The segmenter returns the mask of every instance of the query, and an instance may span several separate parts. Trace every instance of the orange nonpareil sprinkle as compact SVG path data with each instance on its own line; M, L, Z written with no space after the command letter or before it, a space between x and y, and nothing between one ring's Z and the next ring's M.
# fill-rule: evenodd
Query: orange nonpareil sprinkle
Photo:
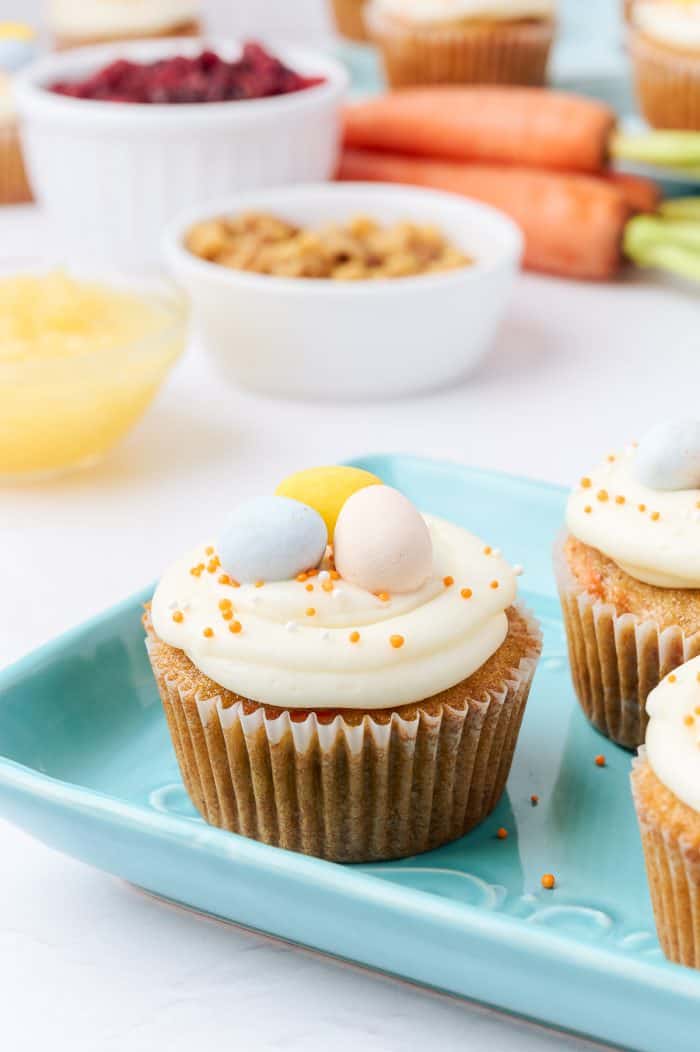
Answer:
M652 513L650 517L652 521L658 521L661 517L659 512L657 511L656 511Z
M331 570L330 573L330 578L335 581L340 579L340 575L341 576L339 572L335 570Z
M389 593L385 592L380 592L376 595L378 599L383 602L387 602L391 599Z
M329 593L333 591L334 586L332 580L324 580L321 586L324 591Z
M222 598L219 602L218 606L221 611L232 608L232 600L227 598Z
M473 593L471 588L466 587L462 588L460 593L462 598L466 600L472 597Z
M234 612L232 608L228 608L222 611L222 618L226 621L230 621L233 617Z
M355 643L359 642L360 638L360 633L356 630L349 633L349 640L351 643Z
M220 566L220 561L218 557L214 555L209 561L207 568L208 573L215 573Z
M642 513L646 512L646 505L642 503L641 502L638 506L638 510Z
M200 564L190 569L190 574L197 577L201 576L201 573L205 570L204 564Z
M484 555L488 555L492 554L492 547L490 546L485 546L483 550Z
M592 511L592 507L590 505L586 505L584 508L584 512L589 515Z
M448 575L443 578L443 583L445 587L451 587L454 583L454 578L450 575Z
M180 623L184 621L184 614L180 611L175 611L172 615L172 620L177 623Z
M265 582L263 580L259 580L255 582L255 587L257 588L261 588L264 586Z
M308 592L313 592L314 589L314 585L308 582L305 586L305 590Z
M307 573L307 577L311 578L316 576L320 573L319 572L317 568L312 568L305 572Z
M556 881L554 875L549 873L547 873L542 876L541 880L541 884L544 889L549 890L554 889L556 885Z
M316 609L312 607L310 607L305 610L306 616L313 617L316 613Z
M392 647L396 649L400 649L404 645L405 641L405 637L399 634L395 634L390 636L390 643Z
M684 718L684 722L686 726L692 726L694 723L694 716L690 714L689 714Z
M302 572L297 575L296 580L301 583L305 582L308 578L308 574L306 572Z
M580 484L582 488L590 488L592 485L592 480L588 477L584 477L580 480Z
M505 840L508 836L508 831L504 827L500 827L497 831L496 835L498 839Z
M677 679L676 675L672 673L668 677L668 682L670 683L674 683L678 680Z
M616 457L612 454L607 456L607 460L611 463L615 461Z
M230 586L236 588L240 587L239 582L234 579L228 574L224 573L219 576L218 581L220 584Z
M494 580L490 582L490 588L495 589L499 588L499 584L498 580Z
M207 638L210 638L214 636L214 630L210 627L205 627L203 630L203 636Z
M600 502L604 502L608 501L609 497L608 492L604 489L600 489L597 494L597 498Z
M620 495L616 496L615 501L618 505L624 505L626 501L626 499L623 495Z
M242 630L242 624L238 621L233 621L229 626L229 631L233 634L239 634Z
M606 760L604 754L600 754L595 757L595 762L598 767L606 767Z
M214 555L215 551L214 547L212 546L207 546L205 549L205 554L209 556L210 556Z

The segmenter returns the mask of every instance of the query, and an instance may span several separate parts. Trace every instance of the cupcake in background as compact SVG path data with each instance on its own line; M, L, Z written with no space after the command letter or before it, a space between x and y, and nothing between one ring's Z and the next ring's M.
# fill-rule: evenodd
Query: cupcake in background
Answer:
M700 657L696 657L666 677L650 694L647 702L648 722L645 746L634 763L631 779L633 796L638 818L658 936L666 957L677 963L700 969Z
M46 24L55 47L60 49L139 38L162 38L198 35L201 31L201 0L46 0Z
M636 93L643 115L653 127L665 129L700 130L700 0L634 0L630 12L631 29L629 46L632 60Z
M493 549L459 526L419 513L406 497L367 472L343 466L301 472L282 483L276 493L239 505L217 543L202 544L165 571L145 616L148 650L184 783L193 802L207 822L273 845L337 861L353 862L397 858L425 851L462 836L492 811L504 790L541 645L537 624L516 602L516 571Z
M341 36L356 41L367 41L367 33L364 16L367 0L333 0L332 5L334 18L337 29Z
M599 731L630 750L643 744L647 720L645 706L648 695L670 671L700 653L700 420L666 422L651 430L639 443L607 456L603 463L582 479L569 498L566 517L567 530L555 549L555 569L562 606L575 691L587 717Z
M29 26L19 23L0 22L0 204L16 204L29 202L32 197L23 160L12 90L12 74L36 56L35 31Z
M369 33L382 54L387 81L391 87L432 83L472 83L538 85L545 83L548 59L555 31L556 0L369 0L365 17Z

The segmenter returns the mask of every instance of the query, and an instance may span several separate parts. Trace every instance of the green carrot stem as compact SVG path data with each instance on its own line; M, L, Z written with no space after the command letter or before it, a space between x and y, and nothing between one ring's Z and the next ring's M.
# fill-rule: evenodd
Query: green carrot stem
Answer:
M688 197L667 200L662 203L659 209L659 214L666 219L683 221L687 220L700 222L700 197Z
M689 280L700 282L700 224L684 224L694 229L682 231L678 237L677 223L669 223L646 216L641 216L632 220L627 224L624 241L624 253L637 265L644 268L657 268L673 273Z

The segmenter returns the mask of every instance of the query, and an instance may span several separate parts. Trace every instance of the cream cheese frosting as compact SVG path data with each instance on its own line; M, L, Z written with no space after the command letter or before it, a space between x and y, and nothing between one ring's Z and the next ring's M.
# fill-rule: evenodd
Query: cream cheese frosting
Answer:
M197 0L49 0L48 15L52 32L62 37L98 37L122 34L131 35L156 32L188 23L199 17L201 5Z
M640 32L659 43L685 51L700 50L700 0L639 0L633 6L632 11L633 23Z
M516 598L516 573L497 552L460 527L431 516L424 516L432 539L434 558L432 575L422 587L411 593L377 596L323 571L310 579L230 586L211 557L214 545L200 547L166 571L153 596L151 615L156 634L169 645L183 650L197 668L217 684L252 700L286 708L379 709L417 702L452 687L481 667L499 648L508 632L506 610ZM202 565L208 568L192 574Z
M646 735L646 755L652 769L661 782L677 797L695 811L700 811L700 657L695 657L666 676L647 698L647 711L649 719Z
M16 114L10 77L0 71L0 128L7 128L16 125Z
M634 470L635 445L618 454L611 454L588 476L583 478L569 498L566 515L567 528L579 540L603 553L634 579L663 588L700 588L700 488L671 491L650 489L637 480Z
M556 12L556 0L373 0L373 8L376 13L418 24L428 24L469 20L484 20L507 21L534 18L552 18Z

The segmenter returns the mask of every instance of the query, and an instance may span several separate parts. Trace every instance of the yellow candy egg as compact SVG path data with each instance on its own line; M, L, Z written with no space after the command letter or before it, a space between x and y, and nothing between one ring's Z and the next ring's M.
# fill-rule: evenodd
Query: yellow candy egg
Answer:
M328 466L303 470L287 477L276 489L276 495L295 499L315 509L323 518L327 526L329 540L332 540L337 518L345 502L356 492L369 486L382 485L381 479L371 473L358 468L343 466Z

